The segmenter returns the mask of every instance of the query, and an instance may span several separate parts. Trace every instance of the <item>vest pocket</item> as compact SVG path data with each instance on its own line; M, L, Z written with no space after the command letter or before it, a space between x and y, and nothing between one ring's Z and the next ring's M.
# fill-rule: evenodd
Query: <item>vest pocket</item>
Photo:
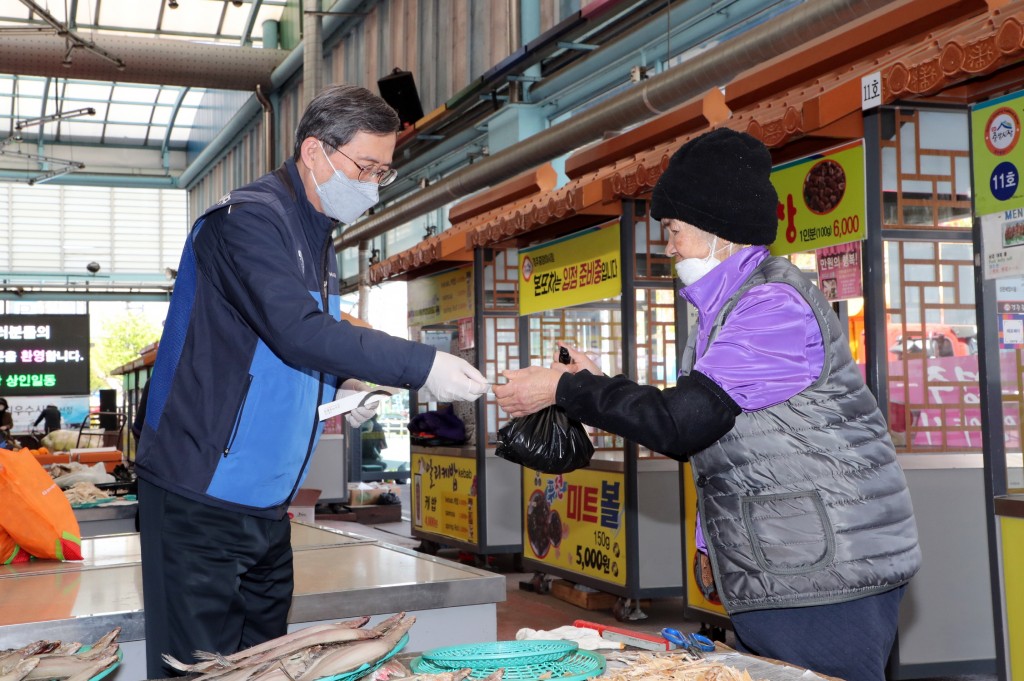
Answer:
M742 517L755 560L764 571L779 574L799 574L813 571L832 561L836 549L834 532L819 494L815 490L780 494L745 497L741 498Z

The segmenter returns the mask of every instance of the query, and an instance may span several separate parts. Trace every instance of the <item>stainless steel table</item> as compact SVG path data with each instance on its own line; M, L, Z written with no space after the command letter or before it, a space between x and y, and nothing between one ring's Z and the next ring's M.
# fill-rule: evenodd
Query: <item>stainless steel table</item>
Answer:
M375 621L395 612L406 611L416 615L419 621L410 634L409 653L443 645L496 640L496 603L505 600L505 580L502 576L344 532L293 522L292 541L294 550L295 590L289 617L289 630L301 629L314 623L372 614ZM110 681L134 681L145 678L145 652L141 565L138 535L133 533L83 539L83 562L39 561L24 565L0 567L0 649L13 648L41 638L91 642L118 625L125 659Z

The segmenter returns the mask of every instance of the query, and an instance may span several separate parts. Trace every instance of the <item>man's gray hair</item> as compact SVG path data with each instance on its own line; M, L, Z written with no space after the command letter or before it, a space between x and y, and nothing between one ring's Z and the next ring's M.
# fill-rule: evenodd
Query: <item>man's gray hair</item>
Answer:
M326 88L311 101L304 113L296 131L294 150L294 159L299 160L301 143L308 137L313 137L328 145L338 148L345 145L359 132L381 135L398 132L400 125L400 117L384 100L363 87L351 85L334 85Z

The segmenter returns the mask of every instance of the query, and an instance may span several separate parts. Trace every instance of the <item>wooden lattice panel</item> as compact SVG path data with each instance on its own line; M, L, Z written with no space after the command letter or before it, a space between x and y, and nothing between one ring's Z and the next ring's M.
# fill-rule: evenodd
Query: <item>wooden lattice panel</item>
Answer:
M970 227L972 210L966 112L928 112L900 109L884 112L893 122L891 136L881 142L884 169L883 206L884 223L887 228L904 229L939 229L960 230Z
M904 451L981 451L978 362L975 324L972 249L969 243L897 241L886 244L889 291L886 350L889 362L890 429L895 443Z
M491 382L504 383L502 375L505 370L519 368L518 330L519 317L503 317L485 316L483 321L484 325L484 339L482 344L483 358L481 371ZM492 394L488 393L483 397L485 417L489 442L494 441L497 436L497 430L510 420L509 416L499 408Z
M518 309L518 249L514 248L492 250L492 258L484 265L484 293L482 307L483 311L506 311Z
M674 276L673 259L665 255L666 241L665 232L657 221L638 217L635 226L635 280L639 282L644 281L670 281Z
M664 389L675 385L678 372L674 298L677 294L675 290L670 288L649 289L639 288L636 292L637 303L636 322L636 371L640 383L654 386ZM640 456L652 455L651 451L644 447L640 447Z

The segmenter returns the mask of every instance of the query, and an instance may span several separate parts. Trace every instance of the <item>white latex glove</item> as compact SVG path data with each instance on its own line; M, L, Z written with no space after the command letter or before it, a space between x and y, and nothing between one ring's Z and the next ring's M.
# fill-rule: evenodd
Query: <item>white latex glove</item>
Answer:
M352 427L357 428L376 414L379 405L380 395L370 397L369 404L360 406L350 411L345 414L345 419ZM359 379L350 378L345 380L341 385L339 389L350 391L359 392L373 390Z
M472 401L477 399L488 391L488 383L485 377L474 367L463 359L442 351L437 351L434 361L424 385L419 390L420 399L424 401L450 402L455 401Z

